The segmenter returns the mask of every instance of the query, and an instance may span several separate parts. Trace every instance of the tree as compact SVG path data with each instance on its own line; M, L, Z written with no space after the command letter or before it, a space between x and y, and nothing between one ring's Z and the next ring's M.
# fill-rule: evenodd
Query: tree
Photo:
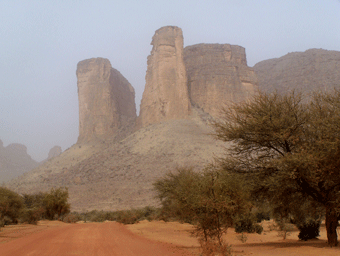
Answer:
M234 218L243 213L250 211L251 207L248 201L249 193L242 188L242 182L231 177L228 173L219 171L211 167L201 173L197 173L189 168L178 169L176 173L170 173L165 177L157 181L154 185L158 197L161 201L164 211L170 214L170 216L175 216L181 220L186 222L193 223L195 228L194 234L206 242L210 240L217 240L220 245L222 244L222 236L233 223Z
M70 205L68 202L68 189L66 188L52 188L48 194L47 192L43 200L43 206L45 210L46 217L51 220L53 220L56 216L59 220L61 216L66 214L70 212Z
M23 215L23 220L24 222L28 222L30 224L37 224L38 221L45 215L45 211L43 203L45 197L46 197L47 193L46 193L38 192L40 193L32 194L24 194L23 196L23 200L25 208Z
M326 216L326 226L329 246L337 246L337 210L339 206L340 175L339 171L340 163L340 93L338 89L331 94L316 93L310 103L303 103L301 94L292 92L285 95L258 93L251 101L234 105L229 109L225 110L225 115L223 120L215 123L217 137L224 141L233 143L224 165L228 166L232 162L234 167L230 169L248 179L253 181L252 187L254 195L270 201L274 206L285 210L292 215L303 201L311 201L324 208ZM283 201L289 201L289 208L282 206Z
M0 226L1 226L7 223L17 223L21 213L23 206L23 202L22 197L18 194L4 187L0 187Z

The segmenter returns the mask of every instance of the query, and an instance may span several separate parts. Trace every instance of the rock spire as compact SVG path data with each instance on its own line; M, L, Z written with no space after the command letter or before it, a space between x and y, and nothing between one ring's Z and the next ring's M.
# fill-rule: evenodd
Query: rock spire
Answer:
M148 57L147 63L146 84L141 103L140 111L140 115L138 119L138 126L143 127L155 123L171 119L180 119L185 118L189 115L191 107L188 94L186 70L184 65L183 56L183 34L180 28L172 26L167 26L161 28L156 31L151 43L153 46L151 53Z
M121 73L112 67L108 59L100 58L93 58L79 62L77 66L77 80L79 103L79 132L78 143L90 141L94 139L102 139L113 135L117 130L123 126L132 118L136 118L135 93L133 88L127 80Z

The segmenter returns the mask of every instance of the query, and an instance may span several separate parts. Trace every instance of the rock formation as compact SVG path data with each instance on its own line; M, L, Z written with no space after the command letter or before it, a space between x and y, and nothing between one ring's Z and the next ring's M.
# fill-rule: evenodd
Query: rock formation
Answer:
M233 102L238 102L246 99L253 94L257 89L257 79L253 69L248 67L244 48L240 46L225 44L200 44L196 45L188 46L184 49L184 58L188 79L188 85L189 93L192 105L200 108L205 112L214 117L218 117L222 108Z
M311 49L304 52L293 52L279 58L261 61L254 66L254 69L258 77L259 85L260 90L267 92L272 92L276 90L280 93L295 90L303 92L308 95L311 92L315 90L329 90L335 87L339 87L340 75L340 51L331 51L320 49Z
M158 123L165 120L186 118L190 112L190 105L188 93L186 71L183 60L183 37L181 28L170 26L160 28L156 31L151 43L153 46L150 56L148 56L147 64L146 83L140 107L140 115L138 119L139 127L144 127L150 124Z
M101 58L92 58L78 63L77 70L79 106L79 132L78 143L86 142L99 138L105 138L113 136L118 129L127 124L129 120L136 118L135 95L134 89L126 79L116 70L112 68L109 60Z
M9 144L8 146L4 147L2 142L0 139L0 183L8 181L22 174L31 170L39 165L39 164L30 157L27 153L27 149L24 145L16 143Z
M45 162L37 168L11 181L6 185L20 193L30 193L48 190L52 187L68 186L72 210L115 210L152 205L157 206L152 184L157 179L178 167L191 166L196 170L201 170L216 157L224 156L228 144L216 140L211 136L213 129L207 124L212 117L218 117L220 109L230 103L244 100L257 90L257 73L259 77L259 88L268 91L284 91L298 87L302 90L323 89L339 85L340 77L340 52L311 49L303 53L291 53L280 58L261 62L255 65L254 70L247 65L244 47L225 44L203 44L188 46L183 51L183 38L181 29L174 27L164 27L156 31L152 41L153 48L149 57L146 78L146 85L142 100L140 117L137 118L139 129L127 135L115 137L115 134L125 128L130 119L135 119L134 90L125 78L116 70L112 68L108 60L100 58L81 61L77 68L80 117L80 131L78 143L59 155ZM4 162L1 157L8 147L4 147L0 140L0 170L3 170ZM107 143L85 143L96 138L105 138ZM21 152L26 152L26 148L21 147Z
M55 157L59 156L62 152L62 150L60 146L53 146L55 147L51 148L48 154L48 156L47 160L48 160Z

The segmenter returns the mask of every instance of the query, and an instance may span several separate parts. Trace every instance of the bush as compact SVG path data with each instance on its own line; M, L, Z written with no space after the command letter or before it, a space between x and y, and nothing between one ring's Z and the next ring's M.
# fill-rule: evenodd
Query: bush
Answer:
M63 222L68 223L75 223L79 221L80 220L79 215L70 213L68 214L65 216L64 215Z
M222 236L233 223L235 216L249 211L251 208L249 201L249 194L241 180L231 175L226 171L222 171L212 166L210 166L201 173L197 173L189 168L178 169L176 173L170 173L165 177L157 181L154 185L158 198L161 200L163 211L169 214L168 216L175 216L182 221L195 224L193 234L204 241L215 240L220 244L222 243Z
M116 221L120 223L127 224L133 224L138 222L142 220L146 220L150 221L153 220L160 219L160 209L148 206L143 208L126 210L116 211L100 211L94 210L90 212L78 214L80 219L85 221L98 222L102 222L106 220L112 221Z
M23 206L23 201L22 197L18 194L6 188L2 187L0 187L0 221L3 225L7 225L13 223L18 223L18 220L22 212Z
M321 223L321 221L319 220L315 220L311 219L301 224L297 224L297 226L300 231L298 238L305 241L316 238L319 236L319 231Z
M236 221L235 222L234 226L235 228L235 232L240 233L246 232L247 233L256 233L261 234L263 230L263 227L257 223L256 223L255 219L256 218L251 215L247 215L245 216L240 218Z
M22 216L22 222L27 222L29 224L34 224L36 225L38 221L42 218L44 211L44 209L42 207L38 208L37 207L33 208L25 209Z
M62 219L62 216L68 214L70 211L70 205L68 202L68 189L66 188L58 188L56 189L52 188L49 193L46 193L44 198L43 201L43 206L45 210L46 217L51 220L56 219Z

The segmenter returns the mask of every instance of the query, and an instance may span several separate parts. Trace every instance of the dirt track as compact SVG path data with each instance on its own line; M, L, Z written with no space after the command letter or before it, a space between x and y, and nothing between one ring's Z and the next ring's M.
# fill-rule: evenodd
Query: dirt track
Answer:
M152 241L134 234L128 230L123 225L113 222L105 223L73 224L50 228L46 230L22 237L0 245L0 256L41 256L45 255L47 256L60 255L64 256L71 255L80 255L84 256L88 255L95 256L107 255L114 256L158 256L163 256L172 255L170 256L188 255L188 253L168 244Z

